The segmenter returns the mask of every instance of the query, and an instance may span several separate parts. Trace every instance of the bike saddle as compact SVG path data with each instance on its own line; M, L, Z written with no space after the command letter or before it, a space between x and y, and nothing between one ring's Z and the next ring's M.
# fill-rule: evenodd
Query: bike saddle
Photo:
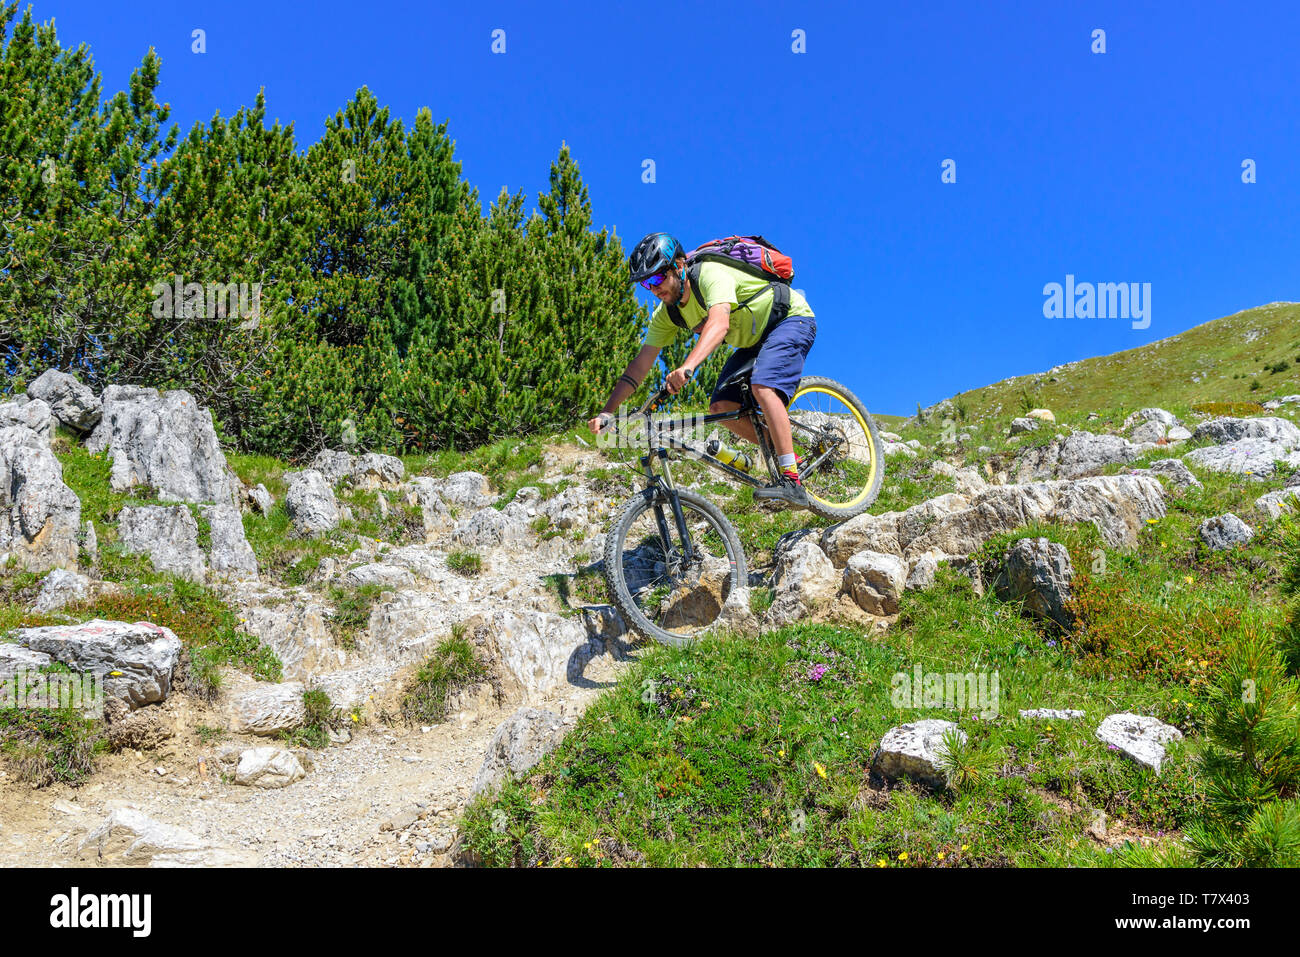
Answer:
M755 357L744 364L735 371L723 384L723 386L729 386L740 383L748 378L752 372L757 357Z

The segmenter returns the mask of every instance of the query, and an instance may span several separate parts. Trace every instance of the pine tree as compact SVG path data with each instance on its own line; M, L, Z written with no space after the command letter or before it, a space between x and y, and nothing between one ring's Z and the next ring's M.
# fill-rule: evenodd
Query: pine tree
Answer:
M175 146L176 130L162 131L170 110L155 99L161 62L151 48L131 77L129 90L100 105L100 82L84 45L71 52L60 49L53 24L35 25L29 11L15 24L0 61L3 152L0 156L0 256L7 262L0 275L0 353L18 384L49 367L75 371L94 385L131 380L156 344L147 337L149 265L141 247L160 188L160 159ZM0 11L0 32L7 32L17 7L11 3Z
M282 341L303 337L301 312L290 307L303 272L308 238L302 211L309 208L291 127L266 126L265 96L259 91L252 109L241 108L229 121L218 115L206 126L198 123L163 166L165 192L154 215L146 250L167 307L153 318L149 338L165 346L152 354L153 366L136 372L152 381L187 388L218 417L228 434L241 445L279 439L278 433L266 433L262 425L267 376L281 367L277 357ZM179 279L212 286L200 312L193 313L167 289Z
M1242 636L1227 655L1220 677L1209 694L1208 744L1202 759L1208 781L1205 810L1186 832L1200 864L1225 867L1300 866L1300 686L1300 682L1289 676L1275 637L1258 629ZM1284 532L1290 554L1296 555L1300 529L1290 520ZM1300 565L1293 563L1286 579L1292 583L1300 579Z
M1300 866L1300 803L1295 794L1300 781L1300 714L1296 680L1286 676L1281 660L1270 637L1261 635L1246 640L1227 657L1222 678L1211 696L1210 742L1203 760L1208 780L1206 812L1186 831L1201 863L1214 866Z

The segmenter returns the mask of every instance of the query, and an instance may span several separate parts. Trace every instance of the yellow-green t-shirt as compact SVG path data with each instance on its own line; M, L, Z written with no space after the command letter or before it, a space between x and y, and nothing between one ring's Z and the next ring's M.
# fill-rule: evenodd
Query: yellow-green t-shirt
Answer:
M705 320L709 308L723 301L731 304L730 327L723 341L737 348L752 346L760 339L770 316L774 290L768 289L743 308L738 308L739 303L767 286L768 281L722 263L707 261L700 263L698 271L699 289L692 287L690 299L679 307L683 320L693 329ZM688 333L672 322L663 303L659 303L652 314L643 345L661 348L674 342L680 333ZM807 302L798 291L791 289L789 315L815 316Z

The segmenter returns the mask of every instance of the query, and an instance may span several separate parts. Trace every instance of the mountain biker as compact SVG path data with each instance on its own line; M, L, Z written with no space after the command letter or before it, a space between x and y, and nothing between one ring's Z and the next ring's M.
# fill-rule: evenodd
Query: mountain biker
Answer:
M598 433L608 424L620 404L632 395L652 366L661 348L671 344L683 330L671 321L665 306L673 302L699 339L680 367L669 372L664 384L675 394L723 341L737 348L724 365L710 400L709 413L731 412L740 408L740 388L721 385L749 359L756 359L751 378L751 390L765 417L782 476L779 482L754 490L754 498L784 501L797 507L809 507L808 496L799 479L787 409L800 380L805 360L816 334L815 315L799 291L789 290L789 310L772 318L775 289L765 289L767 281L720 262L704 261L698 265L699 290L693 288L686 272L686 251L672 235L663 232L646 235L629 256L629 282L639 282L660 300L651 317L643 345L615 385L601 413L587 422L591 431ZM759 440L750 419L734 419L721 423L736 435L756 444Z

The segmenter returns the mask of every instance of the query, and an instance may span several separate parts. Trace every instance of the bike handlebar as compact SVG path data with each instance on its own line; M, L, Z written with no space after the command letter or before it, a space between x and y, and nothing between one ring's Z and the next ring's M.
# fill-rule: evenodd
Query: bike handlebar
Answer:
M655 394L649 398L644 406L634 414L641 415L651 410L661 401L675 393L670 392L664 384ZM690 370L686 377L689 381L693 376L695 370Z

